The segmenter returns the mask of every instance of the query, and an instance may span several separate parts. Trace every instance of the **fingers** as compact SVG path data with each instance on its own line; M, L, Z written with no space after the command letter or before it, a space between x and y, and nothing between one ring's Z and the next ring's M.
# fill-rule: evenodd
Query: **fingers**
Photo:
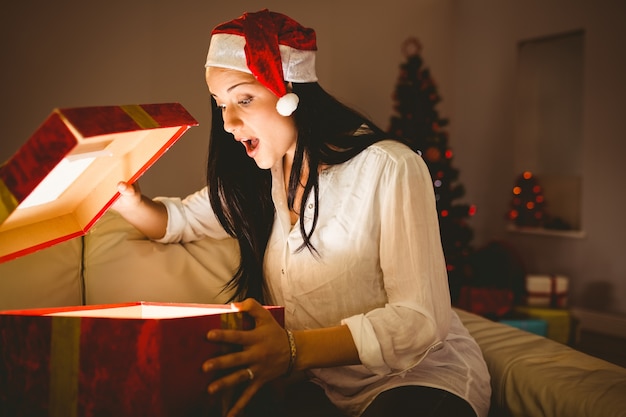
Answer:
M138 187L138 185L134 184L130 184L126 182L122 181L120 181L117 185L117 189L120 194L124 196L132 196L138 193L139 192Z
M254 299L249 298L241 302L235 303L231 303L232 308L236 309L238 311L245 312L254 319L257 328L266 324L271 323L275 323L275 320L270 312L263 306Z
M283 375L289 359L289 352L287 346L287 340L284 329L276 321L271 313L264 307L253 299L248 299L239 303L233 303L233 308L247 314L255 320L255 328L251 330L239 330L217 329L210 330L205 337L212 342L240 345L242 350L207 359L201 366L205 372L224 371L228 373L213 381L208 387L209 393L215 393L227 389L245 385L243 392L228 415L233 416L242 411L256 392L265 384Z
M256 339L255 334L250 330L240 330L218 329L211 329L206 336L209 341L213 342L226 343L246 346L254 343Z
M241 302L235 302L231 303L231 306L238 311L244 311L250 313L254 317L256 312L257 315L262 312L266 312L265 308L253 298L248 298Z
M245 351L236 352L214 357L206 361L202 365L203 372L210 372L240 368L251 362L250 354L244 350ZM223 342L226 343L235 343L231 342Z
M254 396L264 384L255 380L256 376L251 368L242 368L220 379L215 381L209 385L208 390L209 394L215 394L223 390L237 386L245 386L244 390L239 390L241 393L234 404L230 404L230 408L227 415L229 417L234 417L241 414Z
M231 388L245 384L250 384L254 381L256 376L252 370L249 366L248 368L239 369L212 382L207 388L207 389L210 394L214 394L225 389Z
M245 409L248 404L251 400L253 396L257 393L260 387L255 384L250 384L242 393L237 400L232 406L227 415L227 417L234 417L240 415Z
M231 405L228 415L230 417L234 417L243 412L247 405L263 385L263 382L257 381L255 380L256 376L251 368L242 368L218 380L212 382L208 387L209 394L215 394L226 389L247 385L243 390L235 403Z
M137 184L130 184L123 181L117 182L117 190L120 196L114 203L113 206L114 209L121 213L127 213L135 209L139 204L141 200L141 192Z
M285 332L269 312L255 300L250 299L240 303L233 303L234 308L247 314L254 318L256 327L252 330L211 329L205 337L211 342L232 344L242 346L242 351L211 358L204 362L202 368L207 372L237 368L272 358L272 339L276 339L275 333L280 338Z
M117 184L117 189L120 194L124 195L128 195L129 191L129 190L131 187L128 183L121 181Z

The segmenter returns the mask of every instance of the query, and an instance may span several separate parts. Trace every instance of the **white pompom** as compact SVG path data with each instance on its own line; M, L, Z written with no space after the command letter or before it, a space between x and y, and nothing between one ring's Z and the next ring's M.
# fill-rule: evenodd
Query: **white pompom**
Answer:
M276 108L279 114L283 116L290 116L296 109L299 103L299 99L297 95L293 93L289 93L278 99L276 106Z

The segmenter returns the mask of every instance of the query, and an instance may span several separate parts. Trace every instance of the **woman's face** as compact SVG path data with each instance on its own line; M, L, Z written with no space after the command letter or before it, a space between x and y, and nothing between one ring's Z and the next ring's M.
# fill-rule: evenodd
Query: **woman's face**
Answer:
M281 116L276 110L277 96L255 79L253 75L239 71L214 67L209 67L206 71L206 81L210 92L221 109L224 122L224 129L233 135L235 140L239 142L244 146L249 157L253 158L258 166L263 169L269 169L286 156L293 158L296 145L297 131L293 118Z

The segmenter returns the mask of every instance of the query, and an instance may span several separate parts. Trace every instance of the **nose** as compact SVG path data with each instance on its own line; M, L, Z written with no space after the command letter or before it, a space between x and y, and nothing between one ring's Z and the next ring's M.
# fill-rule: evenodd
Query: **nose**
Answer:
M242 121L239 116L236 110L232 107L227 107L223 109L222 114L224 126L224 130L229 133L234 133L237 129L241 127Z

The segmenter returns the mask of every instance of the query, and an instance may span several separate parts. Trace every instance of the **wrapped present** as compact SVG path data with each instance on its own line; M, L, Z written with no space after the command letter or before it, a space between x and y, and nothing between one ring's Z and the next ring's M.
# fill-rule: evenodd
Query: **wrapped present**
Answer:
M561 343L566 344L569 342L571 333L572 324L571 313L565 309L558 309L524 306L514 306L514 312L517 318L534 319L539 319L547 321L547 332L546 337Z
M506 288L478 287L464 286L460 288L460 293L456 303L456 307L476 314L494 319L506 316L512 310L514 303L514 295L511 289Z
M118 197L116 185L119 181L133 182L141 175L192 126L198 125L196 121L179 103L154 104L56 109L10 159L0 166L0 263L84 234Z
M526 305L537 307L564 308L567 306L568 288L568 278L561 275L527 275L525 278L525 295Z
M223 410L233 401L232 394L208 395L207 386L216 375L202 372L201 365L206 359L238 348L234 345L211 343L206 338L207 331L213 328L248 329L255 325L248 315L222 305L139 303L119 304L0 312L0 414L8 416L177 416L221 416ZM282 325L284 311L282 307L266 307Z

